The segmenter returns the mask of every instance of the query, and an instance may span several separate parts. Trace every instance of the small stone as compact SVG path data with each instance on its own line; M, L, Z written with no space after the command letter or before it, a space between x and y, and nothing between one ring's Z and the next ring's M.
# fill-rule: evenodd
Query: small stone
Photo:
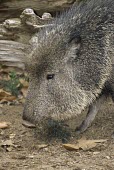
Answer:
M44 148L43 150L47 152L48 150L48 148Z
M110 159L110 157L108 156L105 157L108 159Z
M101 152L93 152L93 155L96 155L100 153Z

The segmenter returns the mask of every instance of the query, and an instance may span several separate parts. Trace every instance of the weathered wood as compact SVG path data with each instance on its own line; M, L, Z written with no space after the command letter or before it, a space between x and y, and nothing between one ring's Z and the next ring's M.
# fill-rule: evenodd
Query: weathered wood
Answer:
M23 60L28 53L29 49L29 47L27 51L28 44L30 46L35 46L33 45L37 43L37 39L36 37L39 30L40 29L44 27L50 26L50 20L54 20L50 13L44 13L40 18L35 12L38 12L36 13L41 14L46 11L46 12L51 11L59 11L70 6L75 0L31 0L1 0L0 3L0 21L4 21L4 22L0 24L0 63L7 65L14 66L21 68L24 68L24 60ZM33 8L35 11L34 13ZM5 19L8 18L10 19Z
M35 10L38 15L42 15L42 13L47 12L51 12L60 11L64 8L66 8L70 6L75 0L31 0L33 1L29 0L1 0L0 3L0 22L5 20L6 19L15 17L19 17L20 13L26 8L31 8Z
M22 43L12 41L0 40L0 63L4 65L16 67L24 69L24 62L25 56L30 52L26 49L29 49L29 45L26 45Z
M19 42L28 43L34 33L38 32L39 30L40 29L44 27L49 26L49 21L53 19L50 13L44 13L42 16L42 18L36 15L32 9L28 8L21 13L21 14L19 18L11 18L4 21L3 24L0 24L0 39L5 40L14 40Z
M44 13L42 17L42 18L36 15L32 9L28 8L21 13L21 14L19 18L8 19L3 22L3 24L0 24L0 63L1 63L7 66L13 66L21 68L25 69L24 68L24 62L25 56L30 53L29 49L31 49L30 46L33 47L36 42L36 34L34 33L38 33L39 29L40 27L40 29L47 26L50 26L49 21L53 19L50 13Z

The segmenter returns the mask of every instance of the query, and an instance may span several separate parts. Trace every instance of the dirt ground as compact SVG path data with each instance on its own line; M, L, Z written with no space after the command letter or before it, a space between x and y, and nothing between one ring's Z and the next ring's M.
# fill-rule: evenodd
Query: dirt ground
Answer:
M97 147L90 150L84 151L83 150L71 151L66 150L62 145L61 140L55 140L50 141L47 146L43 148L39 148L39 145L43 144L47 144L43 141L39 139L35 136L34 129L29 129L22 126L22 121L21 116L23 108L23 105L14 106L2 105L0 112L0 122L5 121L10 123L9 128L5 129L0 129L0 170L114 170L114 140L111 136L114 129L114 106L111 102L107 102L109 103L102 107L92 125L86 132L80 135L73 134L69 142L73 144L76 143L76 140L81 138L92 139L108 139L108 141L100 147ZM83 113L82 115L77 117L76 120L70 120L68 125L71 125L72 129L82 121L84 117Z

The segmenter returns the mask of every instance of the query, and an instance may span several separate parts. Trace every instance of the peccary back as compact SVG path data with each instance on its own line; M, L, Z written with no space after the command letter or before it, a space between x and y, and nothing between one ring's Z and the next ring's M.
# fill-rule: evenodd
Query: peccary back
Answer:
M81 113L84 109L94 102L101 94L107 83L113 91L113 85L111 80L113 64L114 52L114 0L91 0L89 1L80 3L79 5L75 4L71 8L70 10L64 13L52 23L52 26L43 29L37 36L37 41L36 45L29 56L27 56L26 67L29 74L30 83L23 114L23 119L32 123L36 124L43 120L47 119L62 120L68 119L76 116Z

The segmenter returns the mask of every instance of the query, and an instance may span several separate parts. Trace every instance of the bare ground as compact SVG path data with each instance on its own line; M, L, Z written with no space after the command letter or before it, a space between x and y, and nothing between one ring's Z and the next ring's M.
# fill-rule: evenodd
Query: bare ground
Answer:
M6 121L11 123L10 127L6 129L0 129L0 143L5 143L4 145L0 144L0 170L114 170L114 139L110 137L114 129L114 106L111 102L107 102L109 103L102 107L100 111L92 125L86 132L78 136L73 132L69 143L76 143L77 139L86 137L88 139L109 139L106 143L100 147L94 148L91 150L85 151L81 150L75 151L69 151L64 148L62 144L61 140L57 140L55 139L48 143L48 147L39 150L39 144L44 144L44 141L40 140L35 134L34 129L29 129L22 126L22 122L21 115L23 108L21 105L17 106L10 106L4 105L0 112L0 122ZM84 113L83 115L77 117L75 121L70 119L69 123L72 129L82 121L84 117ZM9 144L3 142L13 142L12 146Z

